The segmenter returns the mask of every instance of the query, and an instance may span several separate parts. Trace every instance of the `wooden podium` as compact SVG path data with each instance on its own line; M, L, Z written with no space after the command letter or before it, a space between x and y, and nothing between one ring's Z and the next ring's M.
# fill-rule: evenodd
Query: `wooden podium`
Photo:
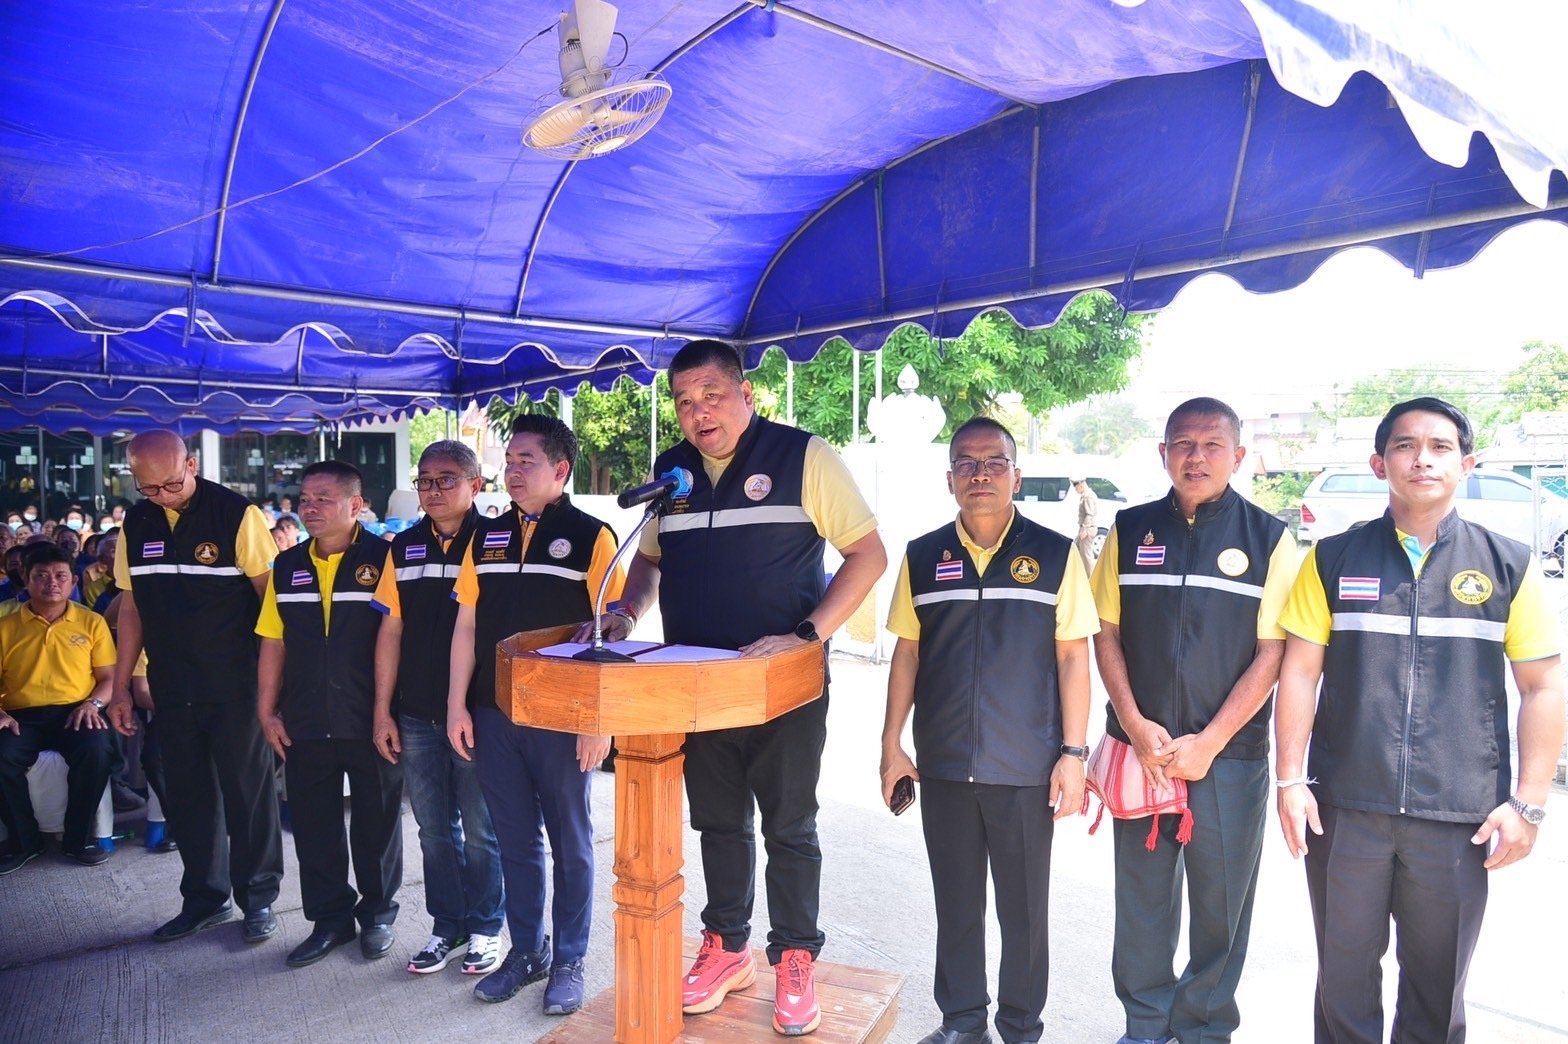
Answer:
M503 713L519 724L582 734L614 735L618 751L615 775L615 940L614 1039L625 1044L668 1044L682 1035L682 805L683 745L685 733L760 724L820 697L824 682L824 651L818 642L768 657L675 662L603 663L540 655L536 650L572 640L577 624L516 634L497 646L497 703ZM875 1025L890 1024L901 977L884 975L885 1004L873 1005ZM599 997L549 1039L604 1040L603 1028L573 1033L569 1026L604 1003Z

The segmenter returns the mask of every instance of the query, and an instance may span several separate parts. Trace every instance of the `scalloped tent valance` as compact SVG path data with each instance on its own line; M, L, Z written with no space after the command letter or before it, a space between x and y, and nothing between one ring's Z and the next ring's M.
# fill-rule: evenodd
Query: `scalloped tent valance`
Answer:
M739 341L753 362L771 343L804 360L835 334L872 349L904 321L953 335L985 308L1004 307L1027 326L1051 323L1075 293L1104 286L1132 311L1162 307L1197 273L1222 270L1257 292L1296 286L1337 249L1371 242L1416 271L1465 263L1502 229L1526 219L1568 219L1568 125L1559 117L1568 71L1552 52L1568 23L1562 6L1541 2L1528 20L1411 0L1371 6L1348 0L1151 0L1128 9L1106 0L998 0L981 6L936 0L620 0L631 63L659 67L676 92L662 123L632 148L568 166L523 150L518 133L528 109L557 79L550 27L561 0L382 3L312 0L115 5L62 0L0 15L9 55L0 70L0 422L104 430L163 423L277 430L613 380L623 372L645 382L690 335Z

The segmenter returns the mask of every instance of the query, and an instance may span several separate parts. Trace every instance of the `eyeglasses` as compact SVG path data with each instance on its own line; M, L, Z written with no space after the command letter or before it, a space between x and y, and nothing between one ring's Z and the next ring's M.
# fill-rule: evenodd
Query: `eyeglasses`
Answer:
M1004 456L987 458L983 460L965 457L954 458L950 463L952 473L957 477L965 479L974 478L982 469L987 477L998 478L1008 473L1012 467L1012 461Z
M427 492L433 488L445 491L449 491L456 488L464 479L458 476L443 475L432 478L416 478L413 483L416 490L420 492Z
M145 486L136 486L137 491L144 497L151 498L161 493L175 494L184 490L185 480L181 479L159 485Z

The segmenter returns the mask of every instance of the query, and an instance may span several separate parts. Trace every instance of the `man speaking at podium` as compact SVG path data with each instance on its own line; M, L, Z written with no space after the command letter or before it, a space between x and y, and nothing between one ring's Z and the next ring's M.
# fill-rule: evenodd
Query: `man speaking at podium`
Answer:
M758 417L735 349L720 341L703 339L688 343L672 359L668 373L683 441L657 457L655 475L682 468L692 475L691 488L643 537L628 573L626 588L607 638L618 641L658 597L666 641L768 655L829 636L850 617L887 565L873 515L842 461L820 437ZM768 859L765 876L771 925L766 953L777 974L774 1027L781 1035L807 1035L819 1024L812 965L825 940L817 924L821 856L816 833L816 787L826 732L827 692L821 698L762 725L690 734L686 741L686 781L692 828L699 830L707 895L701 951L682 985L684 1012L701 1013L717 1008L729 991L750 986L756 975L749 944L755 873L753 802L759 811ZM824 583L824 541L831 542L845 560L829 585Z

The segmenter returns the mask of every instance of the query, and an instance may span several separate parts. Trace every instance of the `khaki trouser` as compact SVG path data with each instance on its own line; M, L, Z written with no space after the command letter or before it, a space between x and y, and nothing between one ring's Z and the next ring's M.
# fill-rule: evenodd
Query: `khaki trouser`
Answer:
M1076 538L1074 542L1087 570L1092 570L1095 560L1093 548L1093 543L1098 528L1091 526L1079 528Z

